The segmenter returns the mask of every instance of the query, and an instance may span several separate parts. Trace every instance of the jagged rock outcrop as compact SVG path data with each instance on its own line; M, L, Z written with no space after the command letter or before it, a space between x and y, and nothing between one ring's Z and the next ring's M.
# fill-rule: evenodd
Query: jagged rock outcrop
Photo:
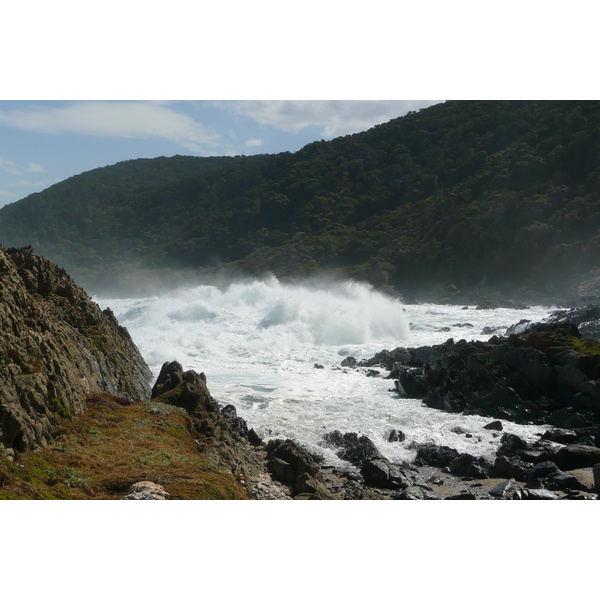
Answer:
M125 328L121 327L109 309L103 311L65 271L44 258L33 254L32 248L6 249L0 244L0 448L11 458L15 451L32 449L46 444L63 418L82 413L86 395L97 392L106 392L140 400L149 399L151 373Z
M398 348L390 352L383 351L360 366L382 365L390 370L390 377L397 379L396 388L401 395L423 399L428 406L453 412L462 412L524 423L549 424L563 428L586 428L600 423L600 343L582 337L574 323L568 321L557 323L540 323L531 325L527 330L505 337L494 336L488 341L456 342L452 339L436 346L415 348Z

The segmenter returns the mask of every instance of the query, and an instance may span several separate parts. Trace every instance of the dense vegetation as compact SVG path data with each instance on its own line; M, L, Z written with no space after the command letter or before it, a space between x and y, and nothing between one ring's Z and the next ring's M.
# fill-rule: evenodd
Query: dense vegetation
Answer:
M413 113L355 135L313 143L294 153L224 158L181 157L134 160L80 174L0 210L0 242L9 245L28 245L68 269L84 284L94 287L136 268L208 268L223 264L253 274L271 270L280 276L314 274L328 268L378 284L393 284L403 289L407 283L453 282L461 285L535 282L600 267L600 102L572 101L451 101Z

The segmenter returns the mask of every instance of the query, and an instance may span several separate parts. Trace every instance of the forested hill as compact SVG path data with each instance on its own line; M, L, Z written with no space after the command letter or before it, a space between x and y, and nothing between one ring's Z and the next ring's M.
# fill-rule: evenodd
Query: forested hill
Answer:
M337 269L346 275L399 286L436 283L532 285L552 277L584 273L600 266L600 101L451 101L409 114L359 134L313 143L294 153L224 158L171 157L128 161L75 176L0 210L0 242L7 246L29 246L69 270L83 284L98 289L104 282L130 276L136 268L212 268L222 264L252 274L270 271L280 276L316 274L324 269Z

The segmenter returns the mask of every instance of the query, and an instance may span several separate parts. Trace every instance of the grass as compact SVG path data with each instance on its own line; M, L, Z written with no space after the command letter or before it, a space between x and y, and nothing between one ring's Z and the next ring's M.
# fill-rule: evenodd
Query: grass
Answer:
M214 464L202 454L191 433L192 419L185 411L160 403L132 403L125 399L107 394L95 394L86 399L87 407L84 413L65 422L57 432L56 441L51 447L19 455L13 463L0 456L0 499L121 499L134 482L149 480L164 486L172 499L248 499L247 492L234 476Z

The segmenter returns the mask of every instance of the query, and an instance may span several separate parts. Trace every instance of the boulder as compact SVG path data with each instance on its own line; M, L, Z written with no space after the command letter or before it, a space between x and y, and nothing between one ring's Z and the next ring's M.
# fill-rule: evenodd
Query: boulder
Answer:
M393 498L396 500L439 500L443 498L440 495L435 493L428 489L420 485L411 485L397 493Z
M332 499L333 495L327 490L318 466L307 451L297 443L292 440L271 439L267 444L267 467L279 481L292 485L303 498L310 497L317 499Z
M567 444L573 443L577 441L578 437L575 431L568 429L556 428L552 428L545 431L541 439L551 441L556 443Z
M489 465L488 465L483 457L474 457L473 455L466 453L462 453L450 463L449 468L451 473L468 477L472 477L478 479L484 479L489 477L488 470Z
M514 478L511 478L498 484L487 493L494 498L501 499L521 499L523 492L523 490L520 485L516 482Z
M560 469L564 470L568 470L591 467L600 462L600 448L578 444L568 444L558 450L553 460Z
M378 459L368 460L363 463L360 472L366 484L376 487L396 490L405 488L411 485L412 481L410 474L399 465L391 462L383 457Z
M406 436L405 433L400 430L396 429L392 429L394 430L391 430L388 436L388 442L401 442L406 440Z
M122 500L164 500L168 499L169 495L166 491L163 486L150 481L142 481L134 484L128 490L127 495L122 498Z
M338 449L335 454L343 460L345 460L357 466L361 466L364 461L371 460L383 457L373 442L366 436L360 436L356 433L350 432L342 434L340 431L336 430L325 435L324 440L328 445Z
M447 467L460 455L455 449L445 446L441 446L431 443L425 443L421 444L417 443L412 443L409 448L417 450L415 461L416 464L433 466L442 468Z
M152 399L183 408L191 414L220 413L218 404L211 396L206 385L206 377L203 372L199 374L192 370L184 372L181 366L177 361L164 363L151 394Z

